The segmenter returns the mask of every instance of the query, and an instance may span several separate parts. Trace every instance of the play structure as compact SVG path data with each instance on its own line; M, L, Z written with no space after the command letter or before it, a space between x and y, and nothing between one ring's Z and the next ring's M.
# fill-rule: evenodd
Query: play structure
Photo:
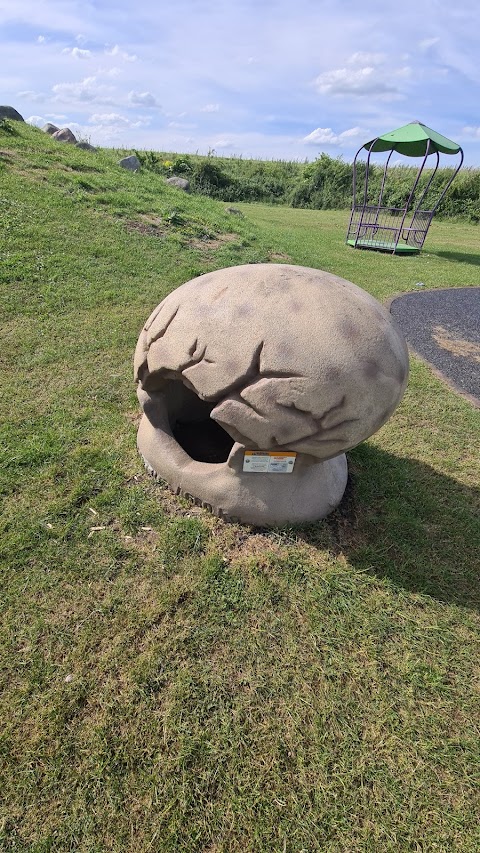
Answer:
M463 151L459 145L434 131L418 121L414 121L398 129L382 135L364 144L356 154L353 166L353 202L346 243L354 248L371 249L399 254L415 254L421 250L435 212L463 163ZM391 159L394 152L409 159L400 165L410 166L410 158L422 158L417 172L412 168L412 184L400 202L397 198L395 205L388 204L388 199L392 197L392 170L401 164L397 160L392 168ZM438 174L441 153L448 155L459 155L459 161L446 184L442 186ZM380 185L376 177L380 170L377 165L371 166L371 155L380 153L387 153ZM363 151L368 151L366 161L359 158Z
M195 278L173 291L155 308L140 333L135 355L137 393L143 412L136 441L148 471L178 493L196 501L222 518L259 526L310 522L327 516L342 500L348 477L346 452L378 430L393 413L405 390L408 374L408 353L404 337L390 316L373 297L350 282L322 270L273 263L244 265L217 270Z

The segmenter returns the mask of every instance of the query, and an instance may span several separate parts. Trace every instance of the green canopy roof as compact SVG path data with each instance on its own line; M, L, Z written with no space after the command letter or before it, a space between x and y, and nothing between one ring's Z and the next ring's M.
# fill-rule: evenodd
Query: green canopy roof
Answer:
M364 149L374 152L381 152L393 150L405 156L418 157L426 154L429 139L429 153L439 152L452 155L461 152L461 146L441 135L418 121L414 121L395 130L384 134L364 145Z

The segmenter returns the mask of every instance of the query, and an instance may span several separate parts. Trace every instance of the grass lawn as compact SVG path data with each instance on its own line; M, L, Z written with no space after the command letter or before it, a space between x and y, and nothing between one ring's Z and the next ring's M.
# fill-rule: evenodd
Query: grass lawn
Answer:
M144 472L134 444L138 410L132 376L132 357L139 330L154 306L172 289L197 274L232 264L271 260L319 267L350 279L383 300L423 282L428 288L480 284L479 227L459 223L434 223L421 256L405 258L353 250L344 245L348 214L238 204L244 217L226 212L225 205L168 188L156 174L130 174L116 165L120 152L86 152L54 141L38 130L12 122L11 131L0 128L1 328L1 627L0 850L15 853L393 853L477 853L480 848L479 411L440 382L425 365L412 358L409 388L395 416L371 439L348 454L351 479L343 505L326 521L302 528L261 531L224 523L156 485Z

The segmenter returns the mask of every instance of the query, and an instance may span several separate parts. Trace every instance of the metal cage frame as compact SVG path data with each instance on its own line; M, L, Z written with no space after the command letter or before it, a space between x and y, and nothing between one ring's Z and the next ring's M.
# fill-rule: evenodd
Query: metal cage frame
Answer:
M422 206L432 185L440 163L440 154L436 142L429 137L425 138L425 152L415 178L406 203L404 207L389 207L382 204L390 160L394 152L409 157L418 157L418 154L409 154L392 144L390 148L385 146L385 137L378 137L362 146L356 153L353 164L353 201L346 242L355 248L371 249L398 254L414 254L419 252L422 248L435 212L462 166L464 156L462 148L454 143L450 143L457 149L450 152L443 149L443 153L460 153L460 161L434 204L427 209ZM384 169L377 203L369 201L368 197L371 156L379 142L383 147L376 149L389 152ZM357 173L360 153L365 150L368 152L365 167L365 178L362 204L357 204ZM415 193L428 158L431 154L435 155L436 161L431 175L418 200L414 203ZM384 136L393 138L397 130ZM402 149L408 147L408 143L402 143ZM411 122L422 126L419 122Z

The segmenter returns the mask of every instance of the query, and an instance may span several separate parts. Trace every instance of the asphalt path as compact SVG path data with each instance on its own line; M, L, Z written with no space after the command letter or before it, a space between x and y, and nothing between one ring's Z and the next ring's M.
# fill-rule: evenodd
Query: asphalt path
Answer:
M391 313L403 332L411 349L430 364L454 388L480 406L480 287L427 290L420 290L397 297L390 304Z

